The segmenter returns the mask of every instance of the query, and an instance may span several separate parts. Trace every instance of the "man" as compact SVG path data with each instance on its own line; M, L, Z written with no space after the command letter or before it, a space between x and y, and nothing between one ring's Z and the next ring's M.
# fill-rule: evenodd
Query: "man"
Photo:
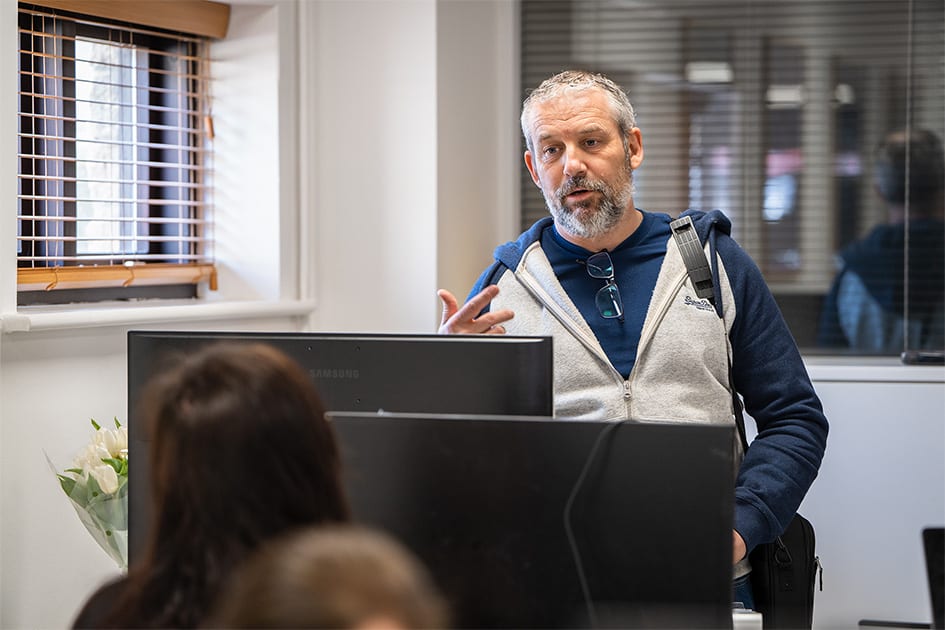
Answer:
M945 195L945 157L940 139L927 129L908 132L898 131L888 134L877 152L873 182L888 211L888 222L874 227L866 237L847 246L840 254L841 267L826 298L821 318L818 343L825 347L850 348L863 352L899 354L905 350L945 350Z
M495 251L495 263L483 273L462 308L446 289L438 292L444 306L441 333L552 335L555 349L555 414L564 417L733 423L728 344L731 348L731 380L760 431L743 459L737 479L733 543L737 600L752 606L746 554L758 544L772 540L785 529L817 473L825 447L828 424L791 335L757 267L730 237L730 221L719 212L688 212L702 241L712 240L719 257L719 286L715 289L725 317L720 318L710 301L697 297L670 229L670 216L637 210L633 202L633 172L643 161L642 135L627 97L617 85L601 75L569 70L545 80L524 102L521 121L526 144L525 162L552 215Z

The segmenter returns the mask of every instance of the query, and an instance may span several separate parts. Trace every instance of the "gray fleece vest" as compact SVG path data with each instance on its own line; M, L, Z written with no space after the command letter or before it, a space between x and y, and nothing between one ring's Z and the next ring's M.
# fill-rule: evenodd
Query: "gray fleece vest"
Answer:
M644 322L636 362L627 381L614 369L592 331L559 283L538 241L527 249L513 274L506 273L498 283L501 292L491 305L493 309L510 308L516 316L504 325L510 335L548 335L554 338L555 412L556 417L618 420L673 421L733 423L732 408L728 384L728 333L735 318L734 300L721 260L719 270L724 319L720 319L709 301L697 297L676 244L670 239Z

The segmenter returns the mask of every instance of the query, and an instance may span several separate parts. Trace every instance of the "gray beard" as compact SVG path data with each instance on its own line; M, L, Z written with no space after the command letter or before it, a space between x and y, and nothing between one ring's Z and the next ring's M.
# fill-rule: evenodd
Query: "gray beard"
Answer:
M611 230L623 217L633 193L632 172L629 172L626 183L617 191L603 182L587 180L583 177L567 179L552 195L544 194L546 204L557 226L561 229L580 238L591 239L603 236ZM587 213L580 213L576 211L589 208L594 202L581 203L571 208L565 206L563 200L567 194L578 189L592 190L601 193L601 198L597 210Z

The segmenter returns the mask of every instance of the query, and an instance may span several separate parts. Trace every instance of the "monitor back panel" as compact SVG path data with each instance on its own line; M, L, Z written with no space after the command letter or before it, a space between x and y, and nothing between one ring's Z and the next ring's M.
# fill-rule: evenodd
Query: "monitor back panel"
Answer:
M394 534L420 557L448 598L457 628L543 627L731 628L731 566L734 427L668 423L614 423L535 418L336 413L330 415L342 448L348 490L356 519Z
M551 339L546 337L383 334L219 332L132 331L128 335L128 363L129 395L133 397L151 375L162 368L168 358L193 352L205 344L219 342L268 344L284 352L305 368L316 385L327 410L375 412L379 410L399 412L468 413L516 415L551 415L553 403L553 364Z
M128 336L128 415L129 449L135 462L129 477L129 557L132 563L142 550L150 525L149 441L147 427L137 421L137 404L144 387L151 377L170 366L176 358L191 354L209 343L263 343L279 349L297 361L311 376L326 410L353 411L377 411L508 414L515 415L552 414L553 397L553 363L551 338L545 337L382 334L158 331L129 331Z

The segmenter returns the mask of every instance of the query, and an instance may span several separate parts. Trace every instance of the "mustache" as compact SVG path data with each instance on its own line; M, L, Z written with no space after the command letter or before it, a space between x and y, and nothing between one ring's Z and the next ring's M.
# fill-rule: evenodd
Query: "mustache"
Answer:
M602 182L589 179L583 176L569 178L563 182L561 186L555 191L557 197L562 200L568 195L576 191L581 190L591 191L604 193L608 192L607 186Z

